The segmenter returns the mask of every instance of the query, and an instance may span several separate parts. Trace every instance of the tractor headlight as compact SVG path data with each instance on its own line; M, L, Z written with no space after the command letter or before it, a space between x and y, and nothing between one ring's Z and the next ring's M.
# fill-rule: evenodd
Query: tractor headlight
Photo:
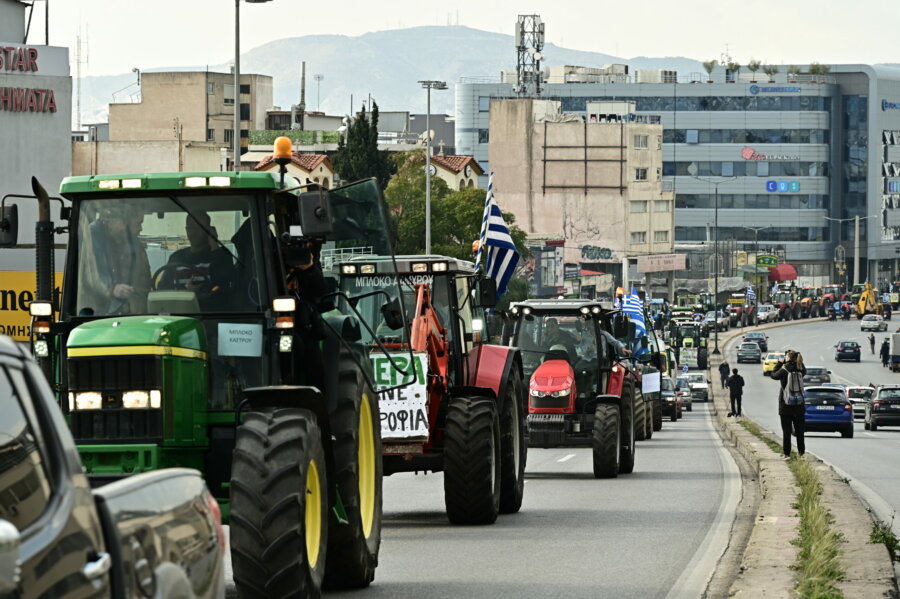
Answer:
M149 391L127 391L122 394L122 406L127 409L145 409L150 408L157 409L161 407L161 392L158 390L151 390Z
M550 394L554 397L564 397L568 396L570 392L569 389L563 389L565 390L561 390L553 392Z
M79 392L74 394L74 408L78 410L97 410L102 408L102 395L97 392Z
M531 389L530 392L533 397L540 397L542 394L539 390L533 389Z

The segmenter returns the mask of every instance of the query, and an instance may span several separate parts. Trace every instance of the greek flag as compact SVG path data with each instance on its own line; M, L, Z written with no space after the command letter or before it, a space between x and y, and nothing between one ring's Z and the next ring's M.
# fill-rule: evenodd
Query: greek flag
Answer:
M498 297L506 292L508 282L514 272L519 260L519 254L510 236L508 228L503 219L501 211L494 200L493 192L492 171L489 175L488 191L487 190L480 237L480 241L476 256L476 269L480 268L482 252L487 247L486 274L497 282Z
M634 288L632 287L630 295L624 298L624 311L636 326L636 339L646 335L646 327L644 319L643 305Z
M748 285L746 293L746 298L749 300L754 300L756 299L756 295L753 289L752 285Z

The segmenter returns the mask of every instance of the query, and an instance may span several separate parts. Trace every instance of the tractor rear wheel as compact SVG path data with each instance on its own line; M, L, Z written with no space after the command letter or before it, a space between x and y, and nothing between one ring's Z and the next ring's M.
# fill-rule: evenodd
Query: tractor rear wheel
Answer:
M652 439L654 430L653 423L653 402L644 400L641 394L641 401L645 415L644 421L645 425L645 438L648 440Z
M490 524L496 521L499 510L501 471L501 446L499 417L495 401L485 397L459 397L451 399L447 410L444 434L444 486L445 504L449 520L454 524Z
M645 405L643 401L632 401L634 414L634 422L635 440L640 441L648 439L647 412Z
M642 397L637 397L633 385L632 385L623 393L621 405L620 422L622 430L620 439L621 443L621 450L619 458L619 473L624 474L632 473L634 469L636 448L635 437L636 432L634 427L636 403L643 403Z
M334 470L335 483L347 516L348 524L332 523L330 527L326 565L325 586L329 588L360 588L368 586L373 579L378 560L382 525L382 468L381 427L377 396L366 382L362 372L349 350L342 349L338 361L337 402L330 417L331 431L333 438Z
M323 582L328 534L327 521L328 500L326 468L321 431L312 412L297 408L266 408L248 413L237 430L231 478L230 542L235 583L239 596L264 599L271 597L318 597Z
M618 406L607 404L600 404L595 407L594 422L592 433L593 468L595 478L616 478L619 472L621 440L621 429L619 419L620 415Z
M525 443L526 409L523 404L522 383L521 377L517 369L513 369L510 373L500 416L501 444L501 476L499 513L515 513L520 510L524 493L524 476L527 452Z

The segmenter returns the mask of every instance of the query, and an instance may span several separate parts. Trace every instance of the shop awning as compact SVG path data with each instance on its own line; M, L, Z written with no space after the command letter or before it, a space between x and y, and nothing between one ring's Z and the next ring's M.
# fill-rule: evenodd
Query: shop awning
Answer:
M797 273L796 268L792 265L784 263L770 269L768 277L768 281L778 282L796 280L797 278Z

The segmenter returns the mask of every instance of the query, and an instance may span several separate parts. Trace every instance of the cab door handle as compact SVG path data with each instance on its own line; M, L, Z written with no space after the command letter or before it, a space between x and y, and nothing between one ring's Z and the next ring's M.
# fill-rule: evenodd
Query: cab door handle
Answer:
M81 571L85 578L89 580L94 580L106 574L110 571L112 564L110 553L102 552L96 555L97 559L86 564Z

